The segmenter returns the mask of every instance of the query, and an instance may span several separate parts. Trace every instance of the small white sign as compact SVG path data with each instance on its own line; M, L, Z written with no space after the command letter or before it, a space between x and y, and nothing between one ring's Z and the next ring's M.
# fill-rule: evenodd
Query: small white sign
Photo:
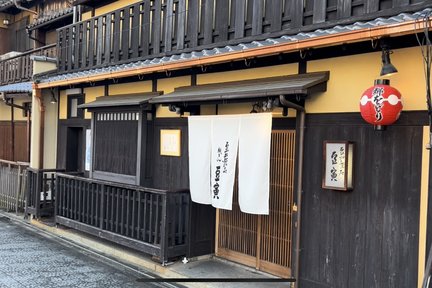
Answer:
M90 171L91 167L91 129L87 129L86 132L86 142L85 159L85 169L86 171Z
M161 129L160 132L160 154L166 156L181 156L181 147L180 143L181 139L181 131L176 129Z
M327 189L342 190L347 190L352 189L352 170L353 148L353 143L345 142L336 142L324 141L324 163L323 180L322 187Z

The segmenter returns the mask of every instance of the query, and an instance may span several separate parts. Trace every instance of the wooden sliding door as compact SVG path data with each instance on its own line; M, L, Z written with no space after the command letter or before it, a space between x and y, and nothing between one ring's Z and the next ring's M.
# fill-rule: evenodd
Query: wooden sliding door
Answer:
M295 130L278 130L272 132L271 147L270 184L270 215L254 215L241 212L238 203L237 180L235 185L232 211L217 209L216 255L240 263L283 277L291 276L292 234L292 214L294 183L294 163L295 141Z

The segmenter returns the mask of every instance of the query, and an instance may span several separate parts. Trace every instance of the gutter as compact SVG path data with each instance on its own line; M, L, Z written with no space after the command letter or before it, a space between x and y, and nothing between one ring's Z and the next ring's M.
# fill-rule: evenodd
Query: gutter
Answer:
M311 48L317 48L333 46L346 43L352 43L378 39L385 36L399 36L421 32L426 28L424 22L413 20L412 21L377 27L356 30L317 37L304 40L248 49L246 50L185 60L179 60L174 62L158 64L119 71L114 71L88 76L50 82L34 84L34 87L38 89L70 85L88 82L95 82L107 79L114 79L118 78L149 74L157 72L166 72L172 70L177 70L200 66L210 65L258 57L262 57L292 52L300 51ZM432 26L432 19L429 24Z
M14 4L17 9L29 12L37 16L39 15L38 12L35 11L24 7L19 4L18 1L20 0L13 0L13 2Z
M297 199L294 201L292 209L293 211L293 223L296 229L295 239L293 239L293 246L294 258L292 267L294 271L293 272L293 276L296 280L293 287L298 287L299 277L300 251L301 218L302 196L303 188L302 184L303 174L304 143L305 125L305 116L306 112L304 107L294 103L287 100L284 95L280 95L279 100L282 106L295 109L297 112L296 123L297 121L296 133L298 137L298 141L295 146L299 148L296 152L297 165L294 170L297 171L295 182L297 183L296 188L296 193Z

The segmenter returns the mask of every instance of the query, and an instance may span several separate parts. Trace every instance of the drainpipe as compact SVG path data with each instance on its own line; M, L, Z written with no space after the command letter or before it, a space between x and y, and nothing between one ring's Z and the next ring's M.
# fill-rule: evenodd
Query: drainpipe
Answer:
M298 287L299 275L300 250L300 242L301 220L302 194L303 163L304 147L304 141L305 119L305 111L298 110L297 112L301 114L298 116L299 124L299 142L298 151L297 184L297 222L296 220L297 229L295 249L295 268L294 273L296 280L295 287Z
M35 11L24 7L22 6L18 3L20 1L18 0L14 0L13 2L16 8L21 10L29 12L35 15L36 15L36 17L38 16L38 12Z
M29 38L30 39L35 41L41 45L41 47L45 46L47 44L32 36L32 31L27 28L26 27L26 32Z
M43 169L44 145L44 132L45 112L45 108L42 97L41 93L41 89L35 89L35 98L38 100L40 113L39 142L39 169Z
M304 107L286 100L285 95L280 95L279 100L282 105L286 107L296 109L297 111L297 118L298 124L296 133L298 133L298 146L297 156L298 161L296 169L297 173L296 181L297 183L296 191L297 197L297 203L294 203L293 214L294 224L297 230L295 239L294 252L294 277L296 280L293 287L298 287L299 277L300 248L301 217L302 189L303 167L304 145L305 116L306 112Z
M15 161L15 135L14 114L14 108L15 107L11 106L11 158L12 156L11 160L14 161ZM13 106L13 99L11 99L12 104Z

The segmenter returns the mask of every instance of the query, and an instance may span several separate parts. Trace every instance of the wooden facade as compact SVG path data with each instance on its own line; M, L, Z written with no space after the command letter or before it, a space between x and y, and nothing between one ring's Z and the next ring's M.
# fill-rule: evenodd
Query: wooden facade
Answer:
M427 228L422 227L419 213L421 202L422 152L427 113L412 111L425 110L417 101L421 94L412 88L417 86L419 74L411 68L420 66L413 50L400 50L415 43L414 35L394 36L390 41L400 53L397 58L405 74L394 81L408 92L407 107L398 123L384 131L375 131L361 119L357 109L364 78L369 79L380 63L379 45L369 33L360 43L339 43L308 50L274 50L269 54L243 56L234 53L219 62L193 62L192 67L172 66L129 69L126 74L98 75L97 70L53 83L45 82L43 88L58 85L60 101L57 140L57 168L70 174L59 174L56 179L32 177L32 199L39 199L39 190L55 186L56 195L46 203L56 214L56 222L159 257L163 263L172 257L201 255L210 253L284 277L298 276L298 287L416 287L422 266L422 233L427 235L427 246L432 242L432 215L427 213ZM145 0L137 3L66 26L57 31L58 75L81 71L159 57L294 34L421 10L432 5L430 1L414 0L303 1L273 0ZM180 87L213 84L223 87L229 81L248 81L260 83L259 79L328 70L330 75L322 84L322 90L281 96L295 103L297 119L290 108L274 110L272 154L270 216L258 216L241 213L235 200L232 212L190 202L189 194L188 129L187 116L180 117L158 105L99 107L71 115L71 104L64 89L81 88L85 104L102 95L123 96L138 92L163 91L166 95ZM354 190L346 192L338 192L322 188L323 142L339 140L355 142L354 169ZM262 98L237 99L234 95L230 101L216 100L210 103L200 98L188 112L192 114L219 115L251 112ZM180 131L180 157L161 156L161 132L166 128ZM86 131L92 129L92 162L89 170L85 167ZM78 4L106 5L109 1L73 1ZM301 111L307 111L305 127L301 126ZM267 94L264 87L262 93L268 101L280 97ZM171 102L190 107L182 98ZM7 76L18 81L25 78ZM43 207L34 200L31 205ZM300 138L304 129L304 145ZM350 63L338 70L342 63Z
M58 68L60 72L70 72L134 60L151 58L188 51L221 47L225 45L260 40L273 36L330 27L341 24L373 19L379 16L391 15L428 5L427 1L421 0L401 1L397 0L333 1L273 0L269 1L259 0L252 1L240 0L233 1L223 0L216 1L156 0L146 0L109 13L67 26L58 30Z
M270 162L271 167L270 178L270 215L254 215L241 212L238 202L238 188L234 189L233 211L219 209L217 213L216 224L217 234L216 255L222 257L251 266L257 269L283 277L287 277L292 274L292 236L293 226L292 215L294 192L295 130L273 130L272 137Z
M29 162L29 148L28 144L30 140L28 132L28 126L27 122L23 121L14 121L13 124L9 121L0 121L0 159L14 161ZM14 140L12 142L12 136Z
M57 158L57 168L70 172L80 173L85 174L84 164L85 166L85 140L86 130L91 128L90 120L82 119L69 119L59 121L58 129Z
M57 49L56 45L49 45L27 52L21 54L7 59L0 62L0 85L22 82L31 81L33 76L33 61L29 58L32 56L44 56L54 58L57 56L56 49Z
M307 287L417 287L417 278L420 190L421 154L415 152L422 149L422 126L426 124L427 119L425 113L413 113L404 113L396 126L388 127L386 131L375 131L363 122L359 114L335 114L309 115L306 120L305 170L301 236L300 285ZM339 140L348 139L356 143L356 151L354 159L354 171L355 175L354 190L349 192L341 192L322 189L320 184L322 171L322 144L324 140Z

